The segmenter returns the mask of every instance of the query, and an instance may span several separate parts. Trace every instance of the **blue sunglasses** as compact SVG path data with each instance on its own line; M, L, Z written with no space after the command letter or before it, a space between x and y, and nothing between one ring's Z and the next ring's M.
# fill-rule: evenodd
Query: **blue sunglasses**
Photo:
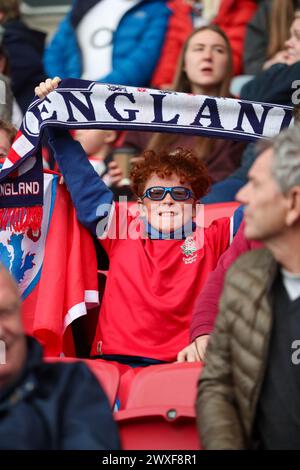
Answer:
M147 189L141 198L143 199L146 197L154 201L160 201L164 199L169 192L172 198L176 201L184 201L195 197L193 193L190 189L181 186L169 187L155 186Z

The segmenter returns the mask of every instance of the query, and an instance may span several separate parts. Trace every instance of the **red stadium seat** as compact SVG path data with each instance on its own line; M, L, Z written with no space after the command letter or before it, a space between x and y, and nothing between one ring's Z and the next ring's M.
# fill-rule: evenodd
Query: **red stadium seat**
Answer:
M200 443L196 428L195 411L196 387L203 364L199 363L178 363L150 366L144 369L134 378L127 402L126 408L115 413L115 418L119 426L122 449L127 450L151 449L178 450L193 450L200 449Z
M204 207L204 226L207 227L215 220L224 217L231 217L236 209L240 206L240 203L236 202L223 202L225 203L205 204Z
M60 357L46 357L43 359L47 362L61 362L68 363L77 361L81 361L85 363L90 369L92 371L103 388L107 396L113 409L116 399L119 386L120 379L120 375L117 367L112 364L101 361L94 360L88 359L82 359L66 357L58 358Z

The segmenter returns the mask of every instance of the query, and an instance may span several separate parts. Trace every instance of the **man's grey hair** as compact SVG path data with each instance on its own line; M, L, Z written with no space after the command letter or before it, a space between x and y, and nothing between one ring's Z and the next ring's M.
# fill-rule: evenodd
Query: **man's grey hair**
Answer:
M274 138L274 139L266 141L266 140L259 142L257 146L257 152L260 154L269 149L273 149L274 153L274 159L272 165L272 174L283 193L285 193L294 186L300 186L300 125L297 124L283 131Z

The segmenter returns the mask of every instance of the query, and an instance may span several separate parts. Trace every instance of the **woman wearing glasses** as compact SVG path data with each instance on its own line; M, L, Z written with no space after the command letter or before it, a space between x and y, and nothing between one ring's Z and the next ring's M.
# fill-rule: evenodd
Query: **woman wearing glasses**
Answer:
M180 350L189 344L189 325L194 301L199 293L208 273L214 269L220 256L228 247L230 240L230 218L220 219L204 230L197 223L197 202L209 189L210 179L206 168L192 151L180 148L172 153L148 151L144 152L144 159L134 166L131 174L132 188L138 198L138 202L126 210L122 204L113 204L113 193L98 176L89 162L80 144L74 141L67 132L51 128L49 141L70 193L80 221L97 237L109 256L110 265L103 299L91 353L95 357L136 366L175 361ZM41 98L57 87L57 81L49 79L36 88L36 94Z

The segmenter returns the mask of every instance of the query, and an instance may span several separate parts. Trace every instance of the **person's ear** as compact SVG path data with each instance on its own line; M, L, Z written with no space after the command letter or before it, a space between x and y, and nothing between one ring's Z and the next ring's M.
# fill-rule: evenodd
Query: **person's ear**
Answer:
M104 143L107 144L111 144L115 142L117 138L117 132L114 130L108 130L106 131L105 132Z
M287 212L286 218L286 222L289 227L291 226L296 222L300 220L300 186L293 186L289 191L287 196L289 199L289 208Z

